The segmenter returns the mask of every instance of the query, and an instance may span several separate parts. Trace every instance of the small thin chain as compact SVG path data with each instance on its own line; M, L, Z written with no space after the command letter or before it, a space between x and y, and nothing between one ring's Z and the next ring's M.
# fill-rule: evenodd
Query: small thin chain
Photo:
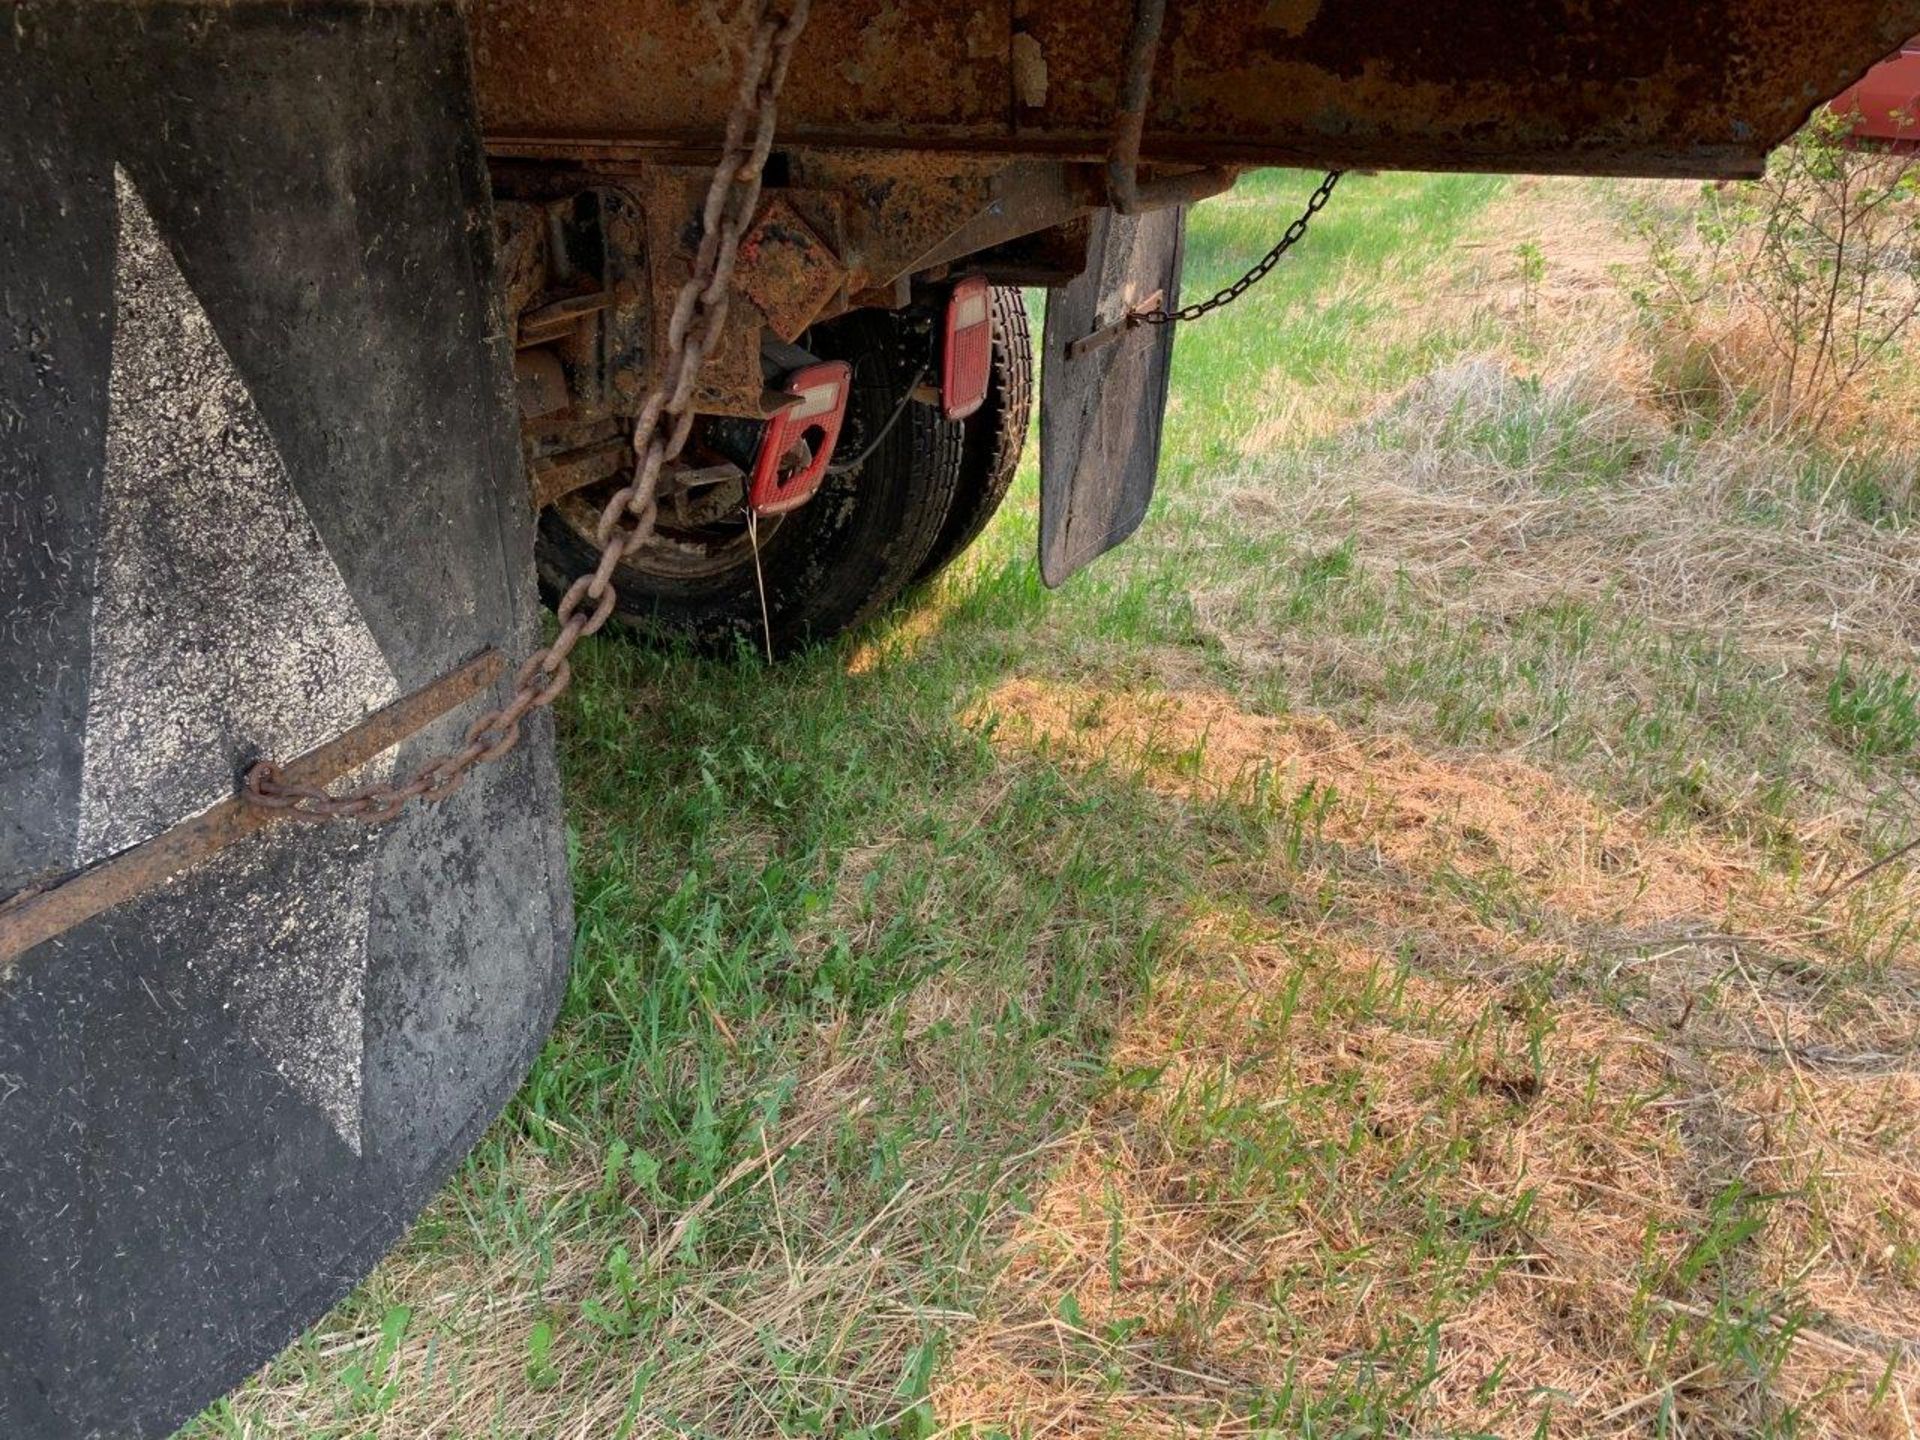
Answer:
M503 757L519 742L521 720L531 711L551 705L570 684L569 655L580 640L602 628L618 604L613 574L625 556L652 536L658 509L656 496L661 469L679 455L694 422L693 389L701 367L724 327L738 246L758 204L764 167L773 141L779 96L795 44L808 19L809 0L793 0L783 14L773 0L761 0L717 164L704 203L700 244L669 321L663 375L636 419L631 437L635 460L631 480L609 499L600 516L595 538L602 549L598 567L574 580L555 611L560 631L552 643L533 652L518 670L509 702L473 720L461 749L434 758L405 782L380 784L336 796L319 787L290 783L272 761L260 761L247 773L242 794L247 802L306 820L349 818L371 823L392 819L413 799L436 803L457 791L477 766Z
M1140 312L1133 319L1134 323L1161 325L1179 321L1195 321L1234 302L1266 276L1287 252L1305 236L1313 219L1327 204L1342 175L1338 170L1328 172L1315 190L1302 214L1292 222L1280 240L1250 269L1239 279L1207 300L1184 306L1171 312L1162 307Z

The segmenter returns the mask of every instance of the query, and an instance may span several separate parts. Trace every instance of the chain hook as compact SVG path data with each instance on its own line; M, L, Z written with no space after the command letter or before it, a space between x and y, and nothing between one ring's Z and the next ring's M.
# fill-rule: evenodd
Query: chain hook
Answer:
M1286 253L1304 238L1313 220L1328 203L1344 172L1333 170L1327 172L1311 196L1304 211L1290 224L1280 240L1240 278L1205 301L1184 306L1172 311L1159 306L1127 317L1128 326L1140 324L1162 325L1180 321L1195 321L1234 302L1270 273Z
M777 104L796 42L808 20L810 0L794 0L782 13L772 0L760 0L718 161L714 167L702 211L703 228L691 273L678 294L669 329L669 350L658 381L636 418L631 438L635 469L631 481L610 498L598 522L604 550L600 564L569 587L555 613L560 632L552 643L533 652L517 673L512 698L471 722L461 749L434 757L405 782L381 784L335 796L317 787L289 784L270 760L251 766L241 788L245 803L305 820L353 819L372 824L391 819L415 798L434 804L455 792L477 766L500 759L518 744L524 715L555 703L571 682L569 655L579 640L601 628L618 602L612 575L622 557L651 536L657 511L655 496L662 469L680 454L694 421L692 393L697 375L724 327L738 250L758 203L777 118Z

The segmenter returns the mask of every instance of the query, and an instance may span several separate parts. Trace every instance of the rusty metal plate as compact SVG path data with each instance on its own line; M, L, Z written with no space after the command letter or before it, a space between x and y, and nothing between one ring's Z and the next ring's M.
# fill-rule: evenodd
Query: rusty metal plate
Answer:
M1142 148L1148 159L1189 159L1198 143L1212 160L1365 168L1722 176L1756 172L1767 150L1796 130L1814 108L1920 27L1920 5L1911 0L1615 0L1603 5L1574 0L1516 5L1503 0L1447 0L1381 13L1354 6L1285 0L1264 6L1170 6ZM1075 57L1055 75L1047 111L1034 122L1046 131L1100 131L1113 113L1125 26L1103 24L1095 6L1044 1L1034 7L1028 25L1048 59Z
M493 677L538 634L528 510L488 251L490 227L462 19L454 4L137 5L0 4L0 632L0 900L39 890L0 912L0 1437L164 1436L289 1341L376 1263L519 1084L557 1005L569 935L568 900L550 722L444 804L381 826L262 824L231 800L242 767L263 754L374 779L456 743Z
M1130 218L1104 210L1093 219L1087 270L1070 285L1049 292L1044 331L1040 412L1041 512L1039 539L1042 578L1052 588L1130 536L1144 517L1154 490L1171 370L1175 325L1126 325L1126 316L1157 304L1177 309L1186 210L1176 207Z
M590 136L619 132L643 112L662 133L691 138L720 132L754 7L685 0L480 0L472 8L476 76L482 112L519 134ZM838 0L814 5L781 98L782 121L825 125L854 135L906 126L927 137L959 139L1003 130L1011 79L1011 6L954 4L949 0Z
M849 271L786 197L777 194L765 202L752 228L741 239L736 267L736 285L760 310L769 326L783 341L795 341L846 284Z
M1537 0L1446 0L1389 8L1308 0L1194 0L1171 7L1148 111L1142 155L1149 162L1719 176L1748 173L1821 102L1841 91L1920 28L1920 0ZM783 103L781 144L983 152L1098 161L1110 139L1132 6L1125 0L1026 0L1014 7L950 5L933 0L849 0L815 8ZM489 136L564 152L582 145L712 140L724 121L733 54L745 30L744 12L716 24L713 7L686 0L480 0L473 11L482 112Z

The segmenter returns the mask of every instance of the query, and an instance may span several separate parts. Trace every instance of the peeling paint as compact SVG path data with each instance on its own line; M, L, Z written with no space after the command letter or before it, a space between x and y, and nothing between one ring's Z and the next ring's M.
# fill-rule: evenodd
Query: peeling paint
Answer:
M1920 26L1920 0L1712 0L1705 4L1549 0L1531 6L1468 0L1391 9L1297 0L1171 7L1142 150L1149 163L1716 175L1752 173L1820 97L1836 94ZM987 153L1026 158L1099 158L1108 147L1132 7L1109 0L1024 0L1010 7L957 7L940 0L849 0L815 9L780 106L783 148L908 149L945 158ZM728 54L744 26L691 25L686 0L477 0L471 9L479 103L491 143L518 155L706 141L721 132L732 87L691 70L699 57Z

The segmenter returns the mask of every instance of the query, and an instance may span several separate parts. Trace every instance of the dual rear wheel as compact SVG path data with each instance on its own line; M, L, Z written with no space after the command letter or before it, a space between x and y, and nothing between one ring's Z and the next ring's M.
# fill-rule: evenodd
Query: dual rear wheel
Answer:
M642 638L715 650L762 643L763 625L776 653L790 653L860 625L912 587L949 565L977 538L1002 502L1017 468L1028 425L1032 383L1031 343L1026 312L1018 290L998 287L993 292L993 370L986 403L965 421L948 421L937 406L910 397L925 372L910 362L926 345L907 319L884 311L858 311L815 329L807 343L812 354L851 363L854 379L836 465L809 503L785 515L763 517L751 531L736 486L676 494L661 506L655 536L616 570L620 621ZM552 597L599 560L592 534L599 501L585 490L548 509L540 517L537 556L542 586Z

